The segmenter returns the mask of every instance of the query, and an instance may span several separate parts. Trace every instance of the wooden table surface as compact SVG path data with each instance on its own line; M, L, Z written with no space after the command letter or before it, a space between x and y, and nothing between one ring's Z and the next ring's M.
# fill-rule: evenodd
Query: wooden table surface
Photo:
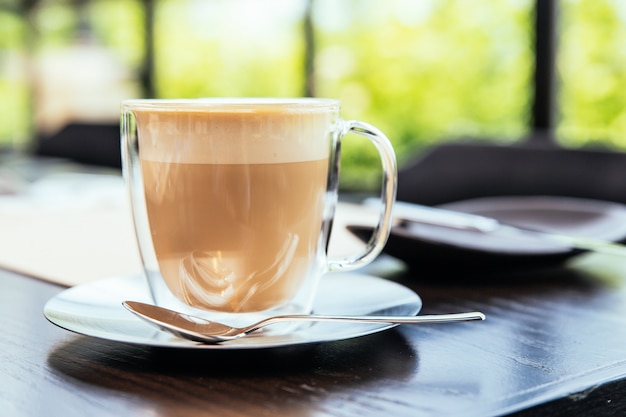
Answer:
M237 416L489 416L513 414L522 416L625 415L624 376L626 372L626 259L591 255L579 257L567 266L538 271L480 272L463 271L446 278L434 273L395 272L391 278L417 291L424 300L423 313L481 310L488 316L484 322L399 327L385 332L349 340L305 346L254 351L195 351L137 346L96 339L67 332L47 322L42 312L45 302L65 288L9 271L0 269L0 309L2 328L0 341L0 414L8 416Z

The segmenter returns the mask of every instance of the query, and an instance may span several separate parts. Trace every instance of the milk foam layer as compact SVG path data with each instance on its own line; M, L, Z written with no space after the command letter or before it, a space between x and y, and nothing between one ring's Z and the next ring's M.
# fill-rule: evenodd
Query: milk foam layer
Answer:
M133 110L137 120L141 159L163 162L218 164L256 164L279 163L316 160L328 157L330 144L329 136L336 113L323 109L300 109L296 111L287 107L255 108L251 106L224 109L216 108L196 108L180 110L167 109Z

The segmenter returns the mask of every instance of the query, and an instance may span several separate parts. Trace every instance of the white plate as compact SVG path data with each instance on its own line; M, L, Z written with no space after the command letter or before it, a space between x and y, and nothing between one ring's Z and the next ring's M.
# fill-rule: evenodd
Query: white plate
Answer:
M287 334L275 335L258 334L217 345L200 344L175 337L154 328L124 309L121 303L125 300L151 302L149 291L143 277L119 277L77 286L64 291L48 301L44 308L45 317L55 325L73 332L104 339L135 344L164 347L206 349L258 349L332 341L357 337L385 330L395 326L386 324L315 323ZM331 273L322 278L314 304L314 313L320 314L365 315L415 315L420 311L422 304L420 297L408 288L388 280L367 275L350 273Z

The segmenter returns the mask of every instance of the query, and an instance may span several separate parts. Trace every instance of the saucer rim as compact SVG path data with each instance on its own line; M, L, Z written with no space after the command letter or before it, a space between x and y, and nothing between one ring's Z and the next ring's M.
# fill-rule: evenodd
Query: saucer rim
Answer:
M178 338L158 330L123 309L122 302L126 297L121 295L114 301L107 300L100 304L92 304L81 302L81 295L108 289L121 282L137 291L140 286L143 293L140 301L151 302L148 288L143 276L130 276L112 277L68 288L47 301L43 310L45 318L55 326L76 334L121 343L151 347L186 349L227 350L264 349L332 342L356 338L384 331L398 326L394 324L334 324L326 323L322 325L312 324L308 329L283 335L249 337L218 344L204 344ZM383 288L392 289L404 297L387 308L401 307L405 310L398 314L417 315L424 305L419 295L407 287L391 280L362 273L342 272L334 272L325 275L320 281L320 288L345 285L352 291L357 291L374 286ZM346 330L342 331L327 332L327 336L318 331L307 337L315 326L327 328L343 326ZM98 330L97 324L117 322L124 329L116 331L110 329ZM71 313L72 303L86 308L83 313ZM340 311L325 312L326 306L322 303L322 311L314 311L319 314L347 314ZM338 296L332 306L342 308L337 301L345 302L346 298ZM98 317L96 313L107 313L101 308L114 313L109 317ZM371 307L367 312L357 312L349 314L370 314L374 312L375 307ZM353 279L360 279L359 285L350 285ZM136 336L128 332L134 329L141 336ZM86 319L89 324L79 324L80 319ZM358 299L353 292L351 300ZM148 332L153 337L145 337ZM361 309L368 308L362 304ZM116 292L123 293L118 288Z

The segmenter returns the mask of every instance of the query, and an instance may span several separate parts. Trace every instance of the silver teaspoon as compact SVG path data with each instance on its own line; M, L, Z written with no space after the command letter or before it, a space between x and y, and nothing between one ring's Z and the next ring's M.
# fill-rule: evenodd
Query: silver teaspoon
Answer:
M332 316L310 315L286 315L270 317L246 327L239 328L178 312L154 305L133 301L123 301L123 306L131 312L151 324L176 336L194 341L210 344L215 344L240 338L268 325L290 321L312 321L366 323L401 324L436 323L481 320L485 320L485 314L477 312L415 316Z

